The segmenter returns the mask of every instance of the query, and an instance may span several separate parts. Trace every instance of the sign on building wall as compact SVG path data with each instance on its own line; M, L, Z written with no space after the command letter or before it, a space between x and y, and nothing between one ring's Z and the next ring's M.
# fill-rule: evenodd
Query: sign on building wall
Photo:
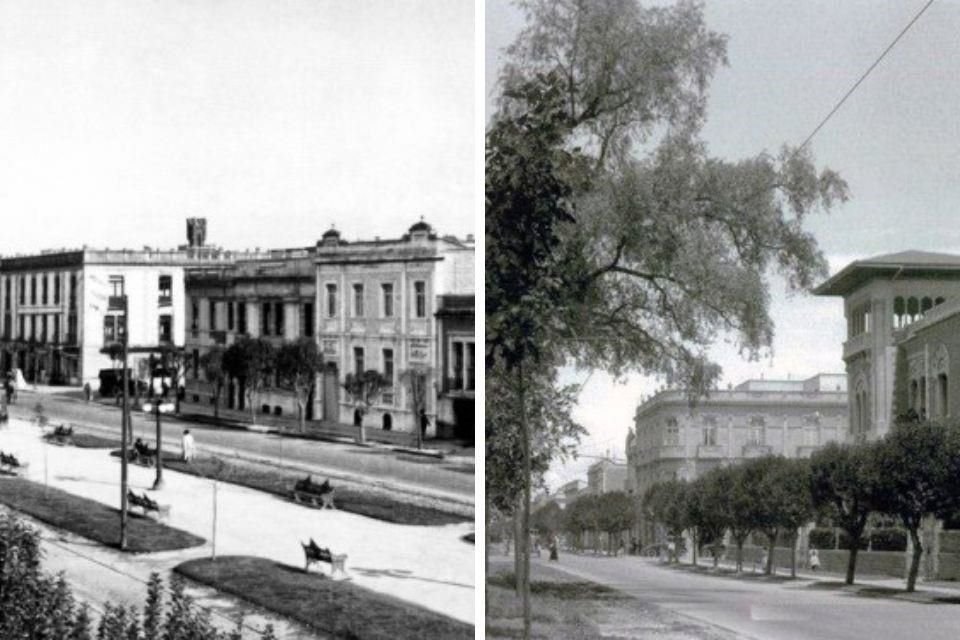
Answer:
M338 340L334 339L323 339L322 342L322 350L323 354L329 356L338 357Z
M410 338L408 350L409 361L414 362L427 362L429 359L430 348L429 350L429 340L424 338Z

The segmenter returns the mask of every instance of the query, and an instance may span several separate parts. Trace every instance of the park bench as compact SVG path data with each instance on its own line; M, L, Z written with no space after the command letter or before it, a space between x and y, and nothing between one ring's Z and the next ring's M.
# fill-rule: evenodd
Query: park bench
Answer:
M334 498L334 488L327 479L322 483L315 483L309 474L305 479L297 481L294 486L293 495L294 501L298 503L306 503L315 507L324 508L335 509Z
M166 519L169 515L170 509L170 505L160 505L145 494L139 495L135 494L132 490L128 490L127 496L129 507L139 507L142 511L143 515L147 516L149 512L155 512L159 520Z
M305 560L305 572L308 572L311 564L319 562L323 562L331 565L331 578L339 578L347 576L345 567L345 563L347 558L347 554L332 554L329 548L320 548L311 537L309 544L300 543L304 550Z
M0 471L13 475L19 475L26 472L29 465L28 463L21 463L14 454L8 454L0 451Z
M150 467L154 466L156 455L156 449L138 440L128 452L128 460L138 464Z
M60 424L53 431L44 435L45 439L53 444L62 445L73 444L73 426L67 426Z

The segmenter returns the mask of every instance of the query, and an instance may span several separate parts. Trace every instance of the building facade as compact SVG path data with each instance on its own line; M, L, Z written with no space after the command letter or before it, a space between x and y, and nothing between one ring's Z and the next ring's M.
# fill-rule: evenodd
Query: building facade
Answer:
M813 451L829 441L844 441L847 429L847 386L844 374L820 374L805 380L748 380L730 389L713 391L691 408L687 393L681 390L661 391L639 406L626 441L627 461L627 489L641 498L651 486L659 482L675 479L693 480L713 468L768 454L775 454L787 457L809 457ZM653 525L641 519L639 526L640 541L644 546L654 541Z
M937 398L941 390L946 394L944 359L935 362L934 357L945 354L935 346L944 343L930 337L939 335L945 325L941 323L960 302L960 256L914 251L906 251L853 262L815 289L817 295L843 297L848 332L842 350L851 392L848 420L850 439L855 441L879 438L887 432L895 419L893 401L897 386L897 364L901 346L911 351L907 362L909 377L904 379L905 393L913 394L909 401L919 414L932 415L938 403L946 404ZM922 344L925 354L916 353Z
M625 491L628 477L627 464L609 459L602 459L592 464L587 470L587 493L594 495L619 491Z
M438 390L444 388L446 373L463 376L464 386L472 368L473 342L459 341L463 349L463 367L456 373L457 355L449 359L440 352L458 342L452 338L461 332L450 331L451 344L443 344L439 338L437 310L447 295L474 296L474 245L471 236L465 240L437 236L427 223L418 221L399 239L346 242L333 228L325 233L316 247L316 307L319 311L317 332L321 350L330 366L321 385L320 396L324 407L341 422L358 424L360 415L352 400L338 384L348 374L374 369L381 372L391 383L364 419L365 425L411 432L422 427L427 435L435 435L441 406ZM409 392L402 378L414 369L428 375L428 388L425 415L415 417Z
M475 417L476 362L475 335L475 297L471 295L446 294L438 296L436 316L438 338L438 371L442 372L442 377L438 376L437 432L440 437L449 437L471 442L475 441Z
M184 344L184 270L189 266L233 260L229 252L185 246L175 250L109 250L91 249L51 251L35 255L0 259L0 289L2 293L3 312L0 316L0 362L4 372L20 369L28 381L36 383L83 385L89 383L94 390L99 388L99 371L121 366L102 350L119 341L123 333L128 332L130 347L154 347ZM128 364L135 374L146 366L147 354L133 354ZM124 295L127 301L126 312L122 302Z
M215 346L226 349L241 335L263 338L278 348L283 343L305 337L312 339L316 338L314 247L266 251L240 256L232 262L216 265L210 264L188 269L185 276L186 310L185 350L192 367L186 381L186 401L210 405L215 401L214 388L205 378L200 364L203 356ZM273 386L258 395L256 412L279 416L297 416L299 408L293 394ZM246 394L238 381L231 380L221 392L221 405L229 409L248 410ZM306 420L312 420L324 414L315 391L306 406Z

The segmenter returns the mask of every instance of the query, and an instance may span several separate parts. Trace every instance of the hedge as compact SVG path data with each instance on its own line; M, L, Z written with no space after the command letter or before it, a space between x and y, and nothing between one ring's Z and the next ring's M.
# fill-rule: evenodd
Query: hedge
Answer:
M834 549L835 545L835 537L834 530L830 528L815 528L810 531L809 536L809 547L823 550Z
M898 528L881 528L872 531L870 535L871 547L873 551L905 551L907 547L907 532Z

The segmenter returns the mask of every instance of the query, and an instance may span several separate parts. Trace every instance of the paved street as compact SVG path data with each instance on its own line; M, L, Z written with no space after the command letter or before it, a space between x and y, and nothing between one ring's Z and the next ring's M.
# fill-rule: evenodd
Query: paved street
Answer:
M214 427L180 421L166 415L162 421L165 444L177 450L183 428L189 428L194 434L199 448L216 447L226 452L235 452L278 460L290 466L306 465L328 471L332 476L364 479L393 488L403 489L472 504L474 499L474 476L472 465L458 464L399 453L383 447L369 448L340 443L292 438L244 430ZM28 418L37 400L42 398L47 413L54 422L74 422L112 430L119 434L120 413L116 408L85 402L57 393L21 392L19 402L11 407L11 415ZM155 434L155 424L152 418L135 411L133 421L135 434L152 442Z
M684 570L660 566L656 560L634 557L613 558L562 554L560 562L551 565L573 575L617 588L645 602L651 603L734 632L740 636L758 640L874 640L912 638L927 640L954 640L960 627L960 605L911 602L882 597L859 596L834 588L822 588L807 580L776 582L754 577L736 578L697 574Z
M217 492L216 549L217 555L256 555L294 566L302 566L304 556L300 543L314 537L319 544L348 555L347 570L355 583L472 624L474 613L474 546L460 539L473 529L473 523L433 526L397 525L341 511L309 509L266 493L220 482ZM67 491L119 508L119 461L106 451L53 446L42 442L38 428L15 419L3 430L3 449L30 464L26 477ZM213 528L213 484L208 480L167 470L164 490L150 495L161 504L172 505L168 524L211 540ZM142 578L159 565L168 568L187 559L210 556L211 544L182 551L132 556L111 552L127 564L137 565ZM153 469L130 465L130 487L136 492L148 491L153 479ZM68 580L83 582L87 566L78 573L68 572Z

